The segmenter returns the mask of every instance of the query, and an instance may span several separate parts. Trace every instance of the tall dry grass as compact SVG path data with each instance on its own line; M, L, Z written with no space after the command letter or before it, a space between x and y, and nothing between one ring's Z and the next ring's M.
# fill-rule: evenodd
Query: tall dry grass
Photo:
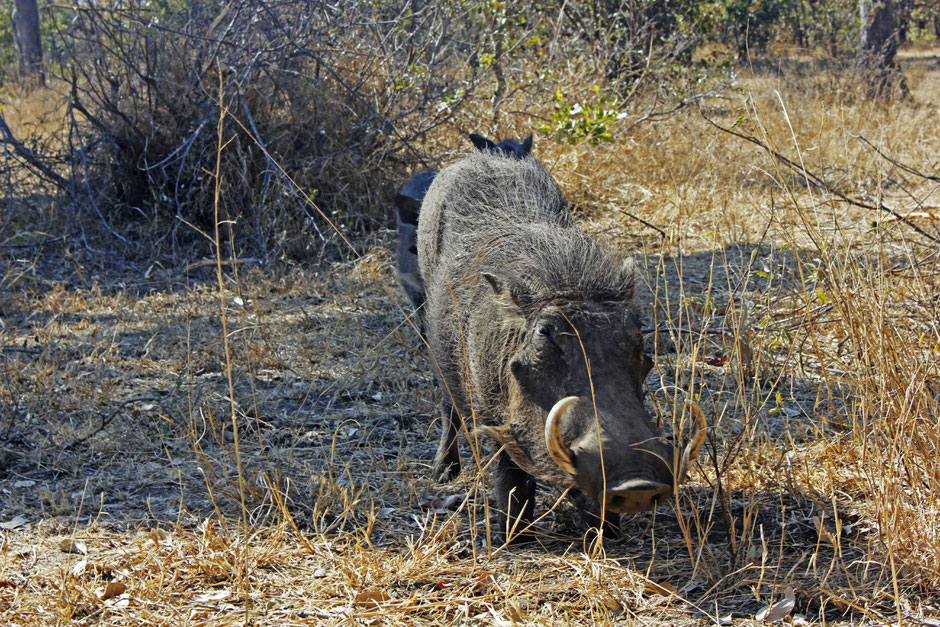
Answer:
M865 101L847 77L828 75L793 80L745 75L736 87L678 113L633 125L661 104L638 98L612 126L613 143L568 145L537 138L535 154L549 166L586 229L640 256L646 290L640 296L657 365L648 382L650 407L668 431L687 430L690 400L703 408L712 429L686 489L668 506L626 520L627 538L592 545L579 535L571 507L555 492L539 491L539 548L500 547L490 540L485 495L487 450L476 449L471 468L454 485L436 486L428 478L438 391L429 383L432 364L390 300L402 301L389 268L389 234L379 233L347 262L317 269L243 269L238 264L214 266L214 279L182 285L173 271L152 270L168 286L131 291L99 276L66 290L25 272L4 296L4 306L2 400L30 448L5 443L2 452L14 475L2 507L7 520L18 506L31 520L5 532L0 619L17 624L62 624L76 620L106 624L274 623L499 624L691 623L753 617L762 606L793 599L792 613L819 623L906 622L935 615L928 602L938 590L937 502L938 360L936 165L940 121L929 107L909 101L886 105ZM552 90L512 92L493 122L489 98L472 99L456 118L427 135L428 149L445 161L467 150L462 129L518 138L555 112ZM589 98L605 78L579 70L556 78L572 98ZM124 505L137 532L108 523L105 494L127 481ZM912 217L921 233L892 214L848 204L837 195ZM40 481L47 492L37 501L18 481ZM59 473L55 481L37 469L45 463ZM50 422L34 432L29 426L40 414ZM149 494L145 506L134 500L135 490Z

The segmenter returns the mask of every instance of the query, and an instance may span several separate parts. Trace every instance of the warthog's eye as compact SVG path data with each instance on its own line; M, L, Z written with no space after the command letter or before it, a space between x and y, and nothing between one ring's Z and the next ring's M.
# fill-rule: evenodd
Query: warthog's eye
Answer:
M553 330L551 326L544 324L539 324L536 329L536 334L541 337L545 337L548 338L552 336Z

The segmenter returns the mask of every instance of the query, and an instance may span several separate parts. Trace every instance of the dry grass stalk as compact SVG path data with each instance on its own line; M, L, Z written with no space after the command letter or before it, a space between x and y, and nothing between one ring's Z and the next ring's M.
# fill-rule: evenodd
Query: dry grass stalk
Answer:
M352 260L310 270L217 266L215 285L203 267L184 279L156 266L146 277L71 270L71 286L47 279L36 258L10 261L2 303L0 389L3 468L0 623L217 624L248 620L268 623L501 624L692 623L702 618L747 617L794 595L794 613L828 623L908 621L937 614L927 600L940 588L937 490L940 389L936 245L905 226L843 203L777 163L765 150L729 137L691 113L651 124L613 126L614 144L536 144L535 154L552 167L581 221L597 234L638 250L646 262L648 309L657 366L648 383L655 415L672 431L688 430L690 400L703 409L713 429L688 488L668 507L627 520L626 539L586 552L571 507L555 493L539 493L543 548L490 547L482 473L467 472L451 486L428 481L437 412L427 356L389 297L403 301L390 270L390 235L381 233ZM919 172L934 169L940 123L926 108L903 103L875 110L839 80L809 78L795 84L754 76L743 90L703 104L711 118L742 129L855 198L874 197L904 212L932 203L933 183L900 171L854 137L858 135ZM551 114L553 103L508 94L496 127L474 128L493 136L522 136L534 117ZM446 157L469 148L452 127L429 136L429 150ZM466 125L479 124L489 104L480 100L462 111ZM473 454L481 470L490 458L482 448ZM924 218L921 228L936 235L938 223ZM592 79L574 84L589 95Z

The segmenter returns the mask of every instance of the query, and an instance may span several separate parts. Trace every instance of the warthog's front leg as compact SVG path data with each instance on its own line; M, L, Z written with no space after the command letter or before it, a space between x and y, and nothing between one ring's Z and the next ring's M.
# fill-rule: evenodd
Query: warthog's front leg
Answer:
M498 513L498 529L507 543L526 542L533 540L533 534L527 528L533 519L536 485L533 479L516 465L505 453L500 453L497 458L493 472L495 503Z
M460 472L460 459L457 439L461 427L460 417L449 400L445 400L442 404L444 418L442 422L442 429L441 438L434 462L433 476L437 482L448 482L455 478Z

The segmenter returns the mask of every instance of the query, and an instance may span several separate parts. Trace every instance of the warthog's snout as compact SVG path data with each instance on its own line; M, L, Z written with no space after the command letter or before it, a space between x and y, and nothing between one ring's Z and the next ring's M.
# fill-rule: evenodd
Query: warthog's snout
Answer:
M619 513L634 513L653 509L672 494L673 489L671 485L645 479L634 479L622 483L606 493L603 500L603 505L609 510Z
M694 460L704 441L705 429L704 419L698 411L696 430L683 448L674 481L672 471L672 461L673 455L671 447L655 447L661 450L645 450L653 441L641 446L634 446L635 454L626 456L627 462L623 464L624 452L611 450L608 457L621 461L619 474L614 466L603 462L603 454L595 450L574 452L562 436L562 425L566 415L580 401L580 397L570 396L559 400L551 409L545 422L545 442L551 457L560 468L570 474L579 487L598 501L607 510L618 513L633 513L653 509L672 494L675 487L684 480L689 460ZM648 464L653 458L660 463ZM601 464L608 469L601 471Z

